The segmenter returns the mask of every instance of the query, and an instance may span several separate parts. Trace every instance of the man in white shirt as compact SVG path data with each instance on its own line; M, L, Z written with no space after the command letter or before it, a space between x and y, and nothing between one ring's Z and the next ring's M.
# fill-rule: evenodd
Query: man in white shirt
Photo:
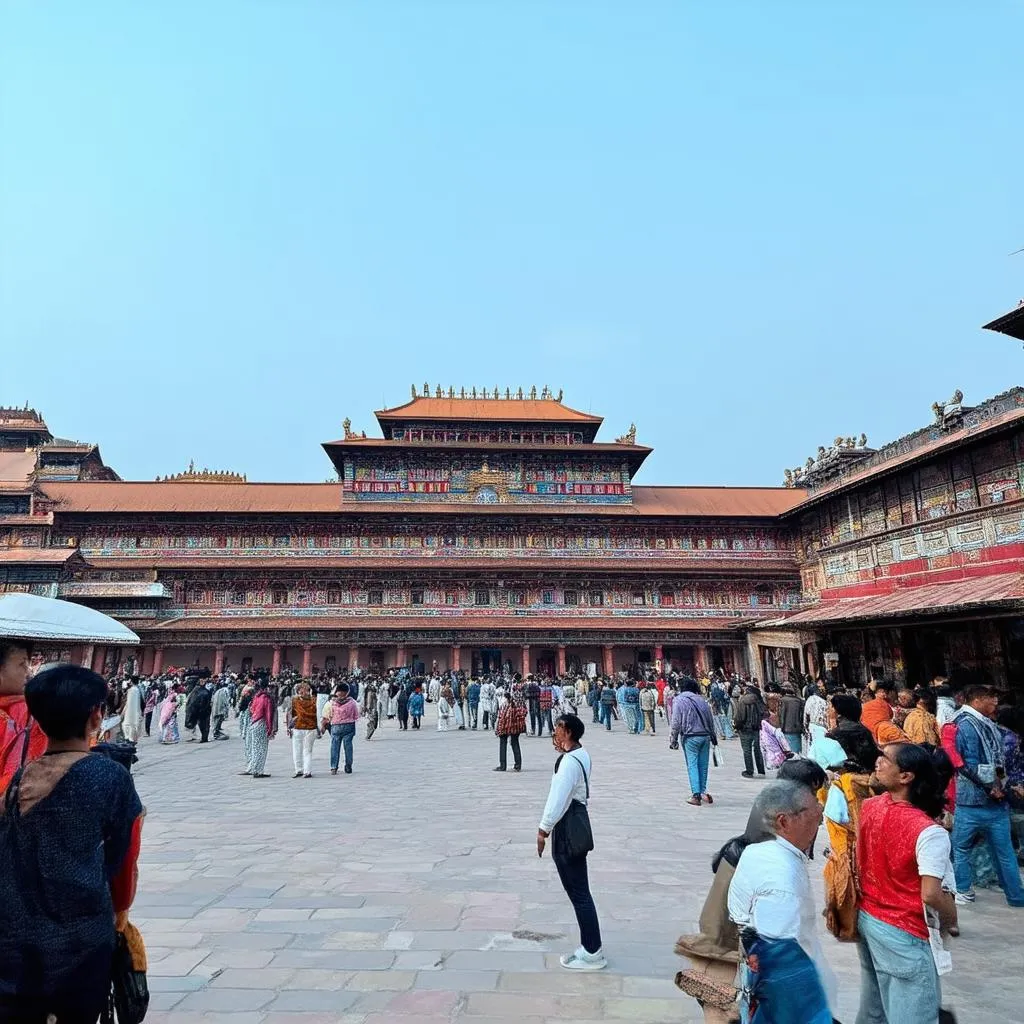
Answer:
M820 910L815 908L807 867L807 853L821 823L821 807L813 793L804 786L786 780L766 784L753 805L765 830L775 834L775 840L748 846L742 854L731 883L728 898L729 916L740 928L747 969L754 974L752 1000L764 1006L774 1024L832 1024L830 1006L835 1004L836 982L816 934Z

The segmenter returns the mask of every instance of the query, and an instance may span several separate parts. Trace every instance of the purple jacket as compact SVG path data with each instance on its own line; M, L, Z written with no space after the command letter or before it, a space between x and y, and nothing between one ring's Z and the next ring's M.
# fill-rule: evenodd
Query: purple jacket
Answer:
M702 696L685 690L674 699L672 706L670 743L674 745L681 734L683 737L703 735L709 736L713 744L717 742L711 708Z

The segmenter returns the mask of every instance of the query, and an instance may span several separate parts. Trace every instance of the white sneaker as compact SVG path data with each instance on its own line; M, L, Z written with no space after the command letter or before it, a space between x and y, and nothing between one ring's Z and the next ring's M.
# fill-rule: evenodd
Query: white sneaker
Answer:
M561 955L560 964L564 969L591 971L601 970L607 966L607 962L601 950L593 954L588 952L581 946L571 954Z
M973 889L963 893L957 892L955 895L955 903L959 905L969 905L975 903L976 899L976 894Z

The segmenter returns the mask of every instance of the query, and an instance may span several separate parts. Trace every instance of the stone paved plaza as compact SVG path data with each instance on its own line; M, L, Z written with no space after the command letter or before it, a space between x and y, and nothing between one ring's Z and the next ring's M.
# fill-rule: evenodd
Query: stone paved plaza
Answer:
M587 728L586 742L594 759L592 814L597 846L590 872L611 967L597 974L574 974L558 968L557 954L578 944L574 918L549 857L538 861L534 840L555 754L549 740L523 737L525 771L496 774L497 740L486 732L401 732L390 721L367 743L360 723L353 776L329 776L327 740L316 744L314 780L292 779L291 744L283 732L272 744L266 781L239 776L243 754L232 723L231 741L166 747L144 739L135 778L147 809L139 893L133 914L149 944L153 1024L223 1021L233 1024L380 1024L384 1022L566 1024L602 1021L687 1022L702 1020L698 1006L675 988L674 940L693 928L710 881L709 857L724 840L742 830L758 783L741 779L738 744L726 745L727 767L711 771L715 807L687 807L681 753L668 750L664 732L653 738ZM955 972L944 986L947 1001L967 1024L1024 1022L1024 917L1009 910L999 894L982 892L976 906L962 913ZM857 1002L856 950L825 937L841 980L840 1020L853 1024Z

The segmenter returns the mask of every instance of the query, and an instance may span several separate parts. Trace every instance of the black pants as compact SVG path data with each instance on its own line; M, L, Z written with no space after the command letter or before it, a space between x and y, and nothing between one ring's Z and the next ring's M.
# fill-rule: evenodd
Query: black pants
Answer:
M408 722L409 714L407 708L403 709L401 704L398 709L398 718L401 730L408 730Z
M758 774L765 775L765 769L759 741L759 734L742 730L739 734L744 761L745 773L753 774L755 762Z
M550 735L553 735L553 728L552 713L551 709L544 709L539 711L540 719L540 723L539 735L543 735L543 730L546 723Z
M530 724L529 727L531 735L538 734L542 726L539 699L530 699L528 703Z
M198 719L197 723L201 737L200 742L208 742L211 722L211 716L210 712L208 712Z
M595 904L590 891L586 855L569 860L553 859L562 884L574 908L580 931L581 944L588 953L595 953L601 949L601 938L599 922Z
M484 710L482 713L482 727L484 730L488 730L491 720L492 716L488 710Z
M145 713L144 720L145 734L148 738L151 734L151 725L153 716L153 712L152 710Z
M516 768L521 768L522 760L520 745L520 738L518 734L512 735L501 735L499 738L500 743L499 758L499 766L503 769L507 767L507 748L510 740L514 758L514 764Z

